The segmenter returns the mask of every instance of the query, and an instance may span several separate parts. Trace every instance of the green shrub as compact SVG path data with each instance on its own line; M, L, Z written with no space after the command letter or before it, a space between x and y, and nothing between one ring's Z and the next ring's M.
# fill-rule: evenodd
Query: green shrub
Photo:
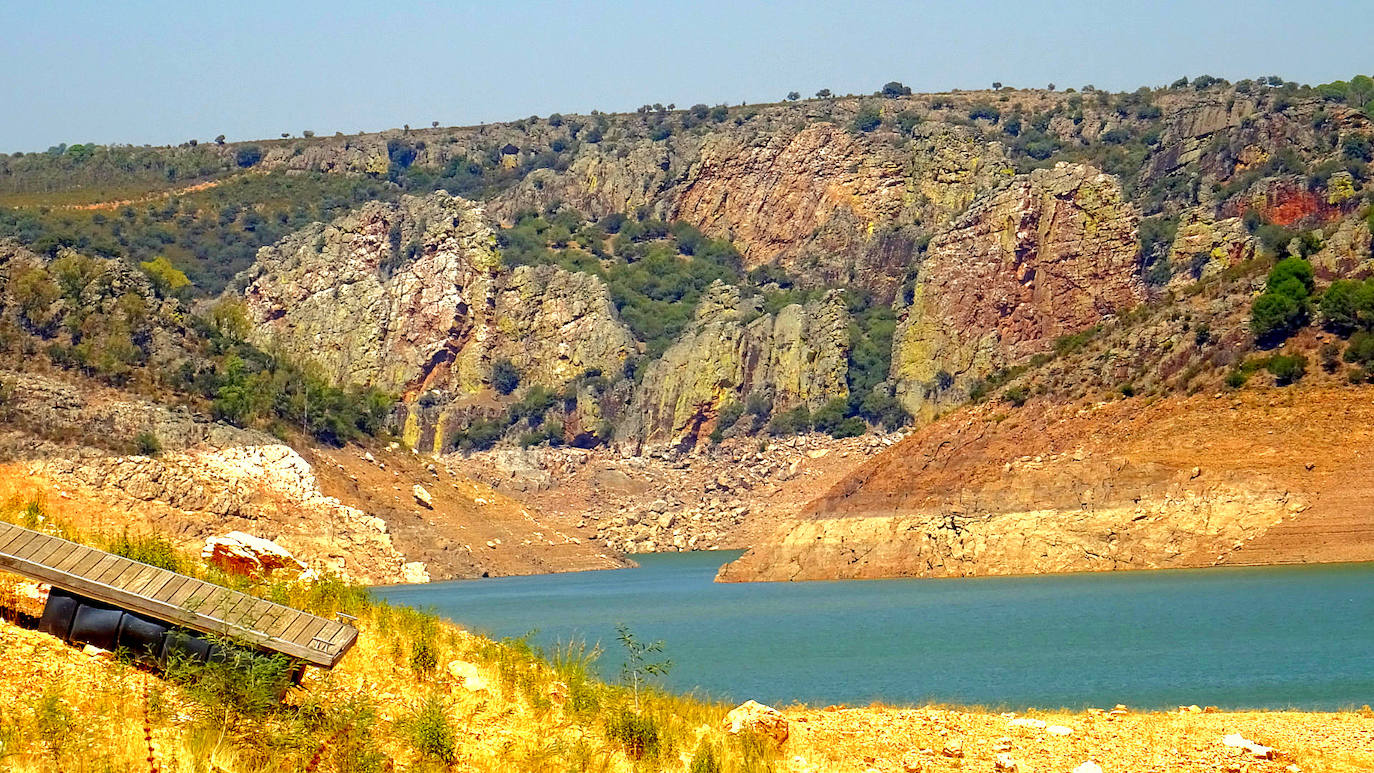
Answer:
M607 719L606 734L607 738L621 746L627 757L636 761L648 758L652 759L658 757L661 747L661 736L659 724L653 716L635 712L626 707L620 707Z
M413 750L425 758L435 760L447 765L453 763L457 756L457 732L450 715L451 707L443 696L436 692L430 694L417 704L409 715L402 720L401 727Z
M466 452L487 450L494 446L506 431L507 425L503 420L479 418L461 429L454 432L449 441L448 447Z
M256 145L246 145L237 149L235 156L235 161L238 166L242 168L252 167L260 161L263 155L260 147Z
M1229 372L1225 378L1225 385L1232 389L1239 389L1248 381L1249 375L1238 368Z
M1304 355L1276 355L1269 360L1266 367L1275 377L1277 385L1287 385L1299 381L1306 373L1308 361Z
M723 439L725 431L733 427L745 413L745 406L737 401L730 401L723 405L720 410L715 427L711 434L711 441L718 443Z
M715 746L703 737L693 755L689 769L689 773L721 773L722 766L717 754Z
M1366 331L1359 331L1350 337L1348 344L1344 353L1343 358L1346 362L1358 364L1364 366L1374 361L1374 334Z
M1328 373L1333 373L1340 367L1341 355L1341 348L1336 342L1327 342L1320 347L1319 351L1320 363L1323 370Z
M865 133L874 131L881 125L882 121L881 111L876 105L868 104L864 104L860 109L851 123L852 128L856 131Z
M107 552L174 572L183 572L187 568L182 555L166 537L158 534L151 534L131 537L126 528L119 537L112 540L106 545Z
M800 405L788 411L774 416L768 425L769 433L776 436L797 434L809 431L812 425L811 413L807 405Z
M1310 296L1314 288L1313 268L1307 260L1291 256L1278 262L1270 271L1266 281L1266 292L1259 296L1252 305L1251 331L1262 345L1271 345L1280 342L1307 323L1310 312Z
M1346 279L1333 281L1322 295L1319 306L1323 322L1328 329L1346 336L1357 330L1368 330L1374 327L1374 280L1359 281Z
M499 394L509 395L520 385L520 374L514 364L508 359L502 359L494 362L491 368L490 379L492 386Z
M437 668L438 659L432 634L421 634L412 644L409 664L412 671L417 677L424 678L433 674Z
M1005 390L1002 398L1019 408L1029 399L1029 392L1026 386L1018 384Z

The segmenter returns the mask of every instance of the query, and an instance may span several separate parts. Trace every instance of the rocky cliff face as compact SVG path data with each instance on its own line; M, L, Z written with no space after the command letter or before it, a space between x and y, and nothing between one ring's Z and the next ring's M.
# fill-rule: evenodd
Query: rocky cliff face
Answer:
M1007 187L978 201L950 228L933 239L908 301L899 298L899 323L894 339L891 377L904 404L917 416L931 416L939 407L966 399L971 384L997 370L1049 349L1056 337L1083 329L1144 299L1144 289L1136 269L1138 211L1124 200L1117 180L1084 165L1060 164L1019 178Z
M1328 389L1294 400L1285 395L1259 393L1219 399L1212 396L1029 408L1007 419L988 408L954 414L919 431L859 469L721 573L722 580L785 580L922 576L954 576L1197 566L1247 562L1247 547L1274 542L1274 534L1287 535L1287 553L1268 546L1264 561L1345 560L1374 555L1374 515L1367 504L1355 504L1369 490L1358 451L1341 436L1374 412L1358 389Z
M737 288L716 284L702 297L690 327L663 357L649 366L619 434L650 446L676 445L689 448L705 442L715 428L722 408L731 402L743 404L753 394L771 400L775 414L803 404L814 408L833 398L847 395L848 314L842 298L835 292L804 306L793 303L773 315L761 314L759 298L742 298Z
M330 224L316 224L261 252L257 264L238 279L253 327L251 338L262 347L320 364L333 381L374 386L412 398L431 391L440 403L481 390L488 382L493 362L506 359L515 365L523 383L559 388L591 368L617 374L635 349L632 337L617 317L604 284L595 277L550 266L504 268L495 250L493 237L479 207L441 192L421 198L405 197L396 205L375 203ZM423 426L406 429L413 443L422 435L441 444L443 412L429 411Z
M692 223L711 236L730 239L743 253L747 268L774 263L811 283L854 283L890 300L915 251L914 237L945 225L978 195L1005 180L1011 171L1000 144L977 141L969 131L948 126L917 127L914 138L894 144L823 121L799 128L784 121L782 125L720 127L705 135L689 134L663 142L628 140L616 147L587 146L565 171L539 170L490 205L500 217L561 202L592 216L645 208L662 217Z

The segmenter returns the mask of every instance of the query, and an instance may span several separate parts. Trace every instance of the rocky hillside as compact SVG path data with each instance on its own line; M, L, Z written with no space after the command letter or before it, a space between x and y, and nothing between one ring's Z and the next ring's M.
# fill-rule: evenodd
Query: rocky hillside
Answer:
M647 106L632 114L557 115L493 125L154 149L86 148L1 160L0 197L16 205L0 222L15 238L7 313L27 352L161 401L174 397L244 429L292 425L333 446L381 433L456 470L474 455L569 447L630 459L772 444L818 431L838 440L910 426L939 435L962 405L996 403L995 414L1146 396L1167 399L1239 389L1259 381L1304 392L1314 384L1366 383L1374 367L1374 301L1367 304L1374 131L1368 112L1374 83L1363 77L1313 88L1269 77L1232 83L1209 77L1126 93L1002 89L919 95L900 90L753 106ZM597 532L620 545L735 544L767 523L725 523L740 504L705 510L682 501L667 509L710 513L710 529L626 522ZM122 283L83 299L81 260L113 266L154 315L136 314ZM87 201L102 185L142 185L141 198Z
M719 574L723 581L950 576L1190 567L1230 564L1374 560L1374 517L1364 467L1365 428L1374 413L1365 387L1328 387L1299 392L1277 389L1110 402L1028 406L1011 414L989 407L955 413L921 430L850 475Z

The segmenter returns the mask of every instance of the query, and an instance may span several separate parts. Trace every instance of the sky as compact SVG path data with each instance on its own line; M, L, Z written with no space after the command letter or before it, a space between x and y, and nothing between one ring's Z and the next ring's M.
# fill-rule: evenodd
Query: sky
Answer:
M778 101L789 92L871 93L893 79L920 91L1056 84L1126 90L1206 73L1234 80L1272 74L1312 85L1374 71L1374 13L1369 0L1245 0L1125 2L1106 0L947 0L943 2L710 0L695 3L577 2L402 2L389 0L162 2L0 1L0 151L36 151L60 143L172 144L224 134L230 141L279 136L282 132L350 133L414 125L466 125L561 112L626 111L648 102L679 105Z

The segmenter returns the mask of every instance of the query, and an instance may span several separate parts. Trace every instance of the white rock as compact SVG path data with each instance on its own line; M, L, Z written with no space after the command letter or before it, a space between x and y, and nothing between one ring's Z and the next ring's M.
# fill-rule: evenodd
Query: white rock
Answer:
M415 484L412 489L412 493L417 503L427 508L433 509L433 499L431 494L421 485Z
M1015 727L1028 727L1038 729L1044 729L1048 724L1043 720L1032 718L1015 718L1010 720L1009 725Z
M1046 732L1053 735L1062 736L1067 736L1073 733L1072 729L1061 725L1052 725L1047 727L1046 728Z
M1103 773L1103 770L1100 765L1092 761L1087 761L1073 769L1073 773Z

